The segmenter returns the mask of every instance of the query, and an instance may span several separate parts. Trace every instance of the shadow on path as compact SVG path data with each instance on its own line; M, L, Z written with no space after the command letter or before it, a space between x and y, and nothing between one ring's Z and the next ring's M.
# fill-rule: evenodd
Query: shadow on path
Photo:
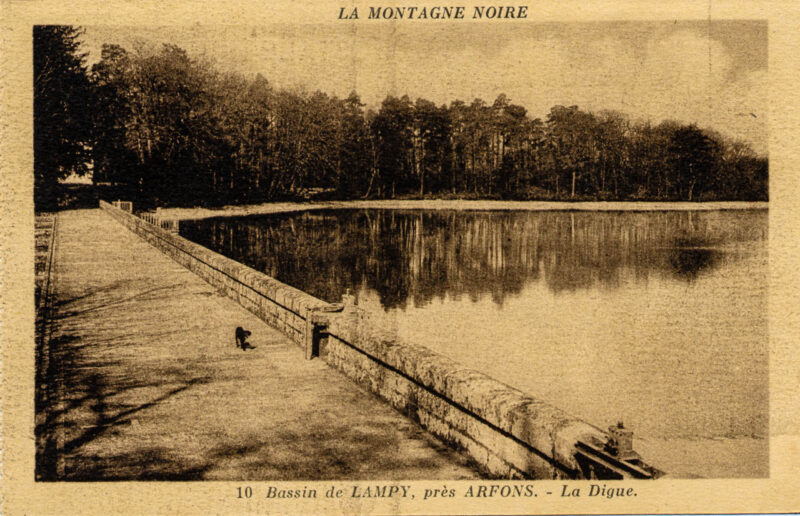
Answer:
M49 342L48 369L38 374L37 388L42 389L42 395L37 396L35 433L37 441L36 466L36 479L43 481L98 478L91 473L92 468L70 467L77 475L72 474L63 466L67 460L77 458L78 462L97 462L98 457L84 457L80 449L106 433L131 424L131 416L157 405L198 385L208 383L209 379L203 376L189 376L184 372L173 368L163 370L161 376L145 382L133 374L118 374L123 367L118 361L89 359L89 354L99 345L83 343L75 335L60 335ZM157 459L153 464L155 478L162 478L158 472L169 472L175 479L194 478L193 467L184 468L178 464L160 467ZM135 390L163 392L133 405L120 402L118 396ZM155 450L144 450L139 458L132 456L127 459L138 464L138 471L159 455ZM112 478L130 478L132 476L108 470Z

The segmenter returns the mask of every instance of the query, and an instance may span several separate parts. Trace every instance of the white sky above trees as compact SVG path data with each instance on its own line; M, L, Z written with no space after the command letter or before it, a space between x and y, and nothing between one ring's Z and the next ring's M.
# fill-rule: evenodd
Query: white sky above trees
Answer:
M84 46L90 64L98 60L102 43L116 43L131 51L137 44L156 47L169 42L184 48L193 57L206 56L221 70L240 72L250 76L260 72L273 86L318 90L344 98L354 89L368 106L376 108L387 94L422 97L442 105L458 98L468 103L478 96L490 104L501 92L528 109L530 116L544 118L552 105L577 105L586 110L616 109L635 119L672 120L695 123L747 141L760 153L767 152L767 22L713 21L567 23L377 22L364 20L321 25L148 27L85 27Z

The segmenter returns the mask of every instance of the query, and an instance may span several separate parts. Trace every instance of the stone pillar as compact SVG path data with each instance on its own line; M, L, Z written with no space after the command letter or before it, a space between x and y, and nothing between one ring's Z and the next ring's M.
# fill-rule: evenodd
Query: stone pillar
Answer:
M319 355L319 347L322 336L327 327L327 320L323 314L314 309L307 309L305 313L304 347L306 360L310 360Z
M342 300L341 304L344 310L346 311L350 310L356 306L356 299L355 297L348 288L342 296Z
M306 359L309 360L320 355L320 345L323 339L327 337L327 333L330 322L330 318L336 313L343 311L344 305L337 303L305 309L304 345Z

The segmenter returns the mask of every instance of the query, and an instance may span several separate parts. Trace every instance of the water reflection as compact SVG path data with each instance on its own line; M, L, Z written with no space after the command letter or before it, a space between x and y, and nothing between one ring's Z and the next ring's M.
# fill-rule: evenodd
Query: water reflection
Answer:
M419 307L436 298L468 296L473 301L488 293L496 304L502 305L508 296L518 294L527 282L543 281L553 293L598 287L615 288L624 280L646 282L652 275L690 282L728 261L737 259L741 245L766 239L766 212L657 212L633 213L400 211L396 210L338 210L231 219L211 219L181 225L181 232L190 239L328 301L338 301L345 289L362 290L362 285L378 293L383 308L404 308L410 298Z
M252 218L208 220L181 224L182 233L191 239L328 301L338 301L346 288L359 295L359 306L371 311L383 327L407 341L421 344L544 400L603 428L621 419L636 432L639 451L674 476L764 476L768 468L768 420L769 401L767 327L767 211L629 213L384 211L342 210Z
M690 281L696 279L701 272L707 269L711 269L720 258L722 254L716 251L699 247L686 247L681 243L676 243L669 253L669 262L672 267L675 274Z

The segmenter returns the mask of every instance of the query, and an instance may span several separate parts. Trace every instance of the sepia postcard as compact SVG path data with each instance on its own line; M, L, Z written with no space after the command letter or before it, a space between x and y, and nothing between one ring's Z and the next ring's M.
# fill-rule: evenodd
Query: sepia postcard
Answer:
M442 2L139 1L73 2L2 0L0 114L0 340L2 347L2 513L7 514L627 514L791 513L800 510L798 251L797 81L800 13L790 2Z

